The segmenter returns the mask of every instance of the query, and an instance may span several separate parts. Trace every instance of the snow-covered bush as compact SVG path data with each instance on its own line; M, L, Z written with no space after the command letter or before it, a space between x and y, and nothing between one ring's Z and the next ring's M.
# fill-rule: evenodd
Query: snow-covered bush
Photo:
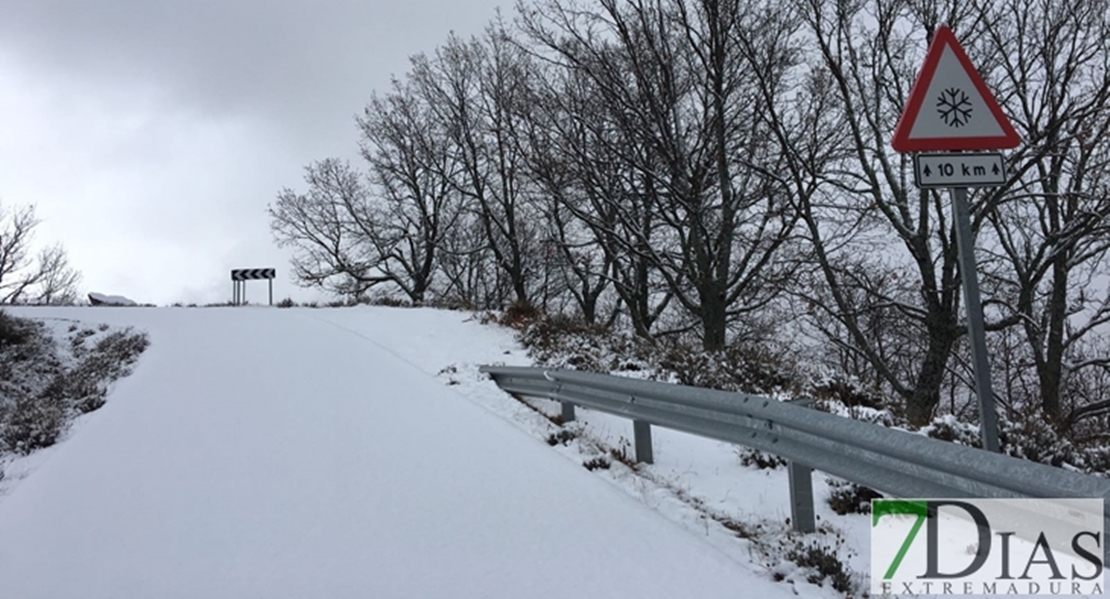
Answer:
M0 310L0 351L7 346L17 345L26 341L29 335L29 328L28 322L11 316L2 310Z
M853 514L871 514L871 500L884 497L883 495L868 487L847 481L831 478L827 479L830 489L830 494L828 498L828 503L835 513L840 515Z
M843 373L810 374L787 358L764 348L736 345L712 353L677 339L648 340L573 317L555 314L526 320L518 335L537 365L637 377L729 391L737 391L783 399L801 398L814 399L811 408L881 426L913 430L929 437L980 448L979 427L949 414L938 415L927 426L916 429L907 423L901 403ZM1022 416L999 414L1002 451L1013 456L1105 476L1110 474L1110 449L1094 441L1080 442L1056 432L1044 416L1034 411ZM777 468L782 460L747 448L738 454L742 463L761 468ZM490 316L485 320L520 323L521 319Z
M763 470L775 470L786 467L789 462L785 459L776 455L764 452L749 447L739 446L735 449L741 465L752 467Z
M502 312L500 323L505 326L521 329L526 327L531 323L539 319L541 315L540 310L530 303L517 301L512 304Z
M38 396L22 395L15 401L14 405L7 415L0 436L6 446L15 452L25 454L54 444L61 434L66 423L66 412L64 398L52 393L45 393Z
M1078 444L1057 432L1039 411L1031 411L1025 415L1009 416L1004 413L999 415L999 439L1002 452L1008 455L1029 460L1103 476L1110 475L1110 449L1095 443L1089 444ZM938 417L919 431L929 437L953 442L972 447L982 447L979 425L958 420L954 415L947 414Z
M0 345L0 451L5 450L26 453L54 444L64 432L70 420L80 414L95 410L103 406L109 383L130 373L131 366L149 343L145 334L127 330L110 332L105 325L95 329L71 325L66 333L68 343L58 344L48 328L38 322L6 316L9 328L19 327L19 343Z
M854 378L842 375L833 375L821 379L812 384L809 394L818 399L834 401L846 407L862 407L880 411L888 408L888 403L879 391L867 388Z
M837 542L833 547L813 542L799 542L787 555L788 559L797 564L808 571L807 580L812 583L820 585L828 581L832 588L842 593L849 593L853 588L853 580L849 569L840 558L840 547L843 543L843 538L838 535Z
M519 334L519 338L537 364L551 367L596 372L630 371L643 369L648 367L653 349L649 342L622 332L610 331L599 325L591 324L577 318L555 314L546 315L531 322Z
M742 345L731 345L719 351L709 351L677 341L668 341L660 343L657 363L662 370L672 374L677 381L686 385L763 395L796 395L799 391L795 370L783 356L776 355L762 348Z
M741 346L731 346L719 351L709 352L678 339L649 340L579 319L556 314L543 316L528 323L518 337L537 364L557 368L627 375L634 372L637 377L729 391L738 391L755 394L791 394L797 391L793 366L785 359L760 348Z

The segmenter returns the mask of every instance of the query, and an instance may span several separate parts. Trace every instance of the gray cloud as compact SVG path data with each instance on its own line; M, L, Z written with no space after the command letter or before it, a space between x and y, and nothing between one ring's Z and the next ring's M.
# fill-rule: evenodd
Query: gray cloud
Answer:
M0 36L23 49L36 64L75 75L92 75L105 82L143 81L171 90L174 96L197 104L205 112L271 110L304 117L324 105L347 111L361 103L370 91L386 81L380 66L403 67L406 56L439 43L453 27L474 32L493 16L494 1L413 0L405 2L353 0L327 0L320 2L293 2L246 0L161 1L157 0L8 0L0 24Z
M286 255L271 244L264 209L280 188L299 184L302 164L330 155L355 156L357 135L352 119L374 91L386 88L390 75L405 72L410 54L432 50L453 30L464 35L476 33L491 19L500 0L417 0L406 2L335 0L296 2L242 0L5 0L0 11L0 104L6 108L0 146L0 202L37 204L45 221L39 232L41 241L63 240L92 290L129 293L147 301L216 301L226 296L225 269L246 266L285 266ZM285 281L279 281L275 293L298 295Z

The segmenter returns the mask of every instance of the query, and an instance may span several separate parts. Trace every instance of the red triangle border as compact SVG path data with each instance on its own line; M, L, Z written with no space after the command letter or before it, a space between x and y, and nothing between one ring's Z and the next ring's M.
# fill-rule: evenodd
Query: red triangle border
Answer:
M1020 139L992 93L949 28L942 25L936 31L928 49L923 66L911 90L909 99L896 126L891 145L897 152L985 150L1010 149L1020 145ZM980 94L991 113L1003 130L1003 136L948 137L944 138L911 138L910 134L917 119L946 45L950 47Z

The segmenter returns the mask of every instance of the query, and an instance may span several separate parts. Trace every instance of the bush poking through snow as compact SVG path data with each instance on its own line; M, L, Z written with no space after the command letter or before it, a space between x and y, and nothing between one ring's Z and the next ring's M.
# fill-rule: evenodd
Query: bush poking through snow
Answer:
M577 437L575 432L568 429L561 429L557 432L552 434L547 438L547 442L550 446L565 445Z
M31 335L33 327L26 321L11 316L2 310L0 310L0 349L25 343Z
M999 413L999 439L1002 452L1007 455L1060 467L1066 467L1101 476L1110 475L1110 449L1096 442L1084 444L1076 443L1055 431L1046 417L1037 410L1017 418L1012 418ZM977 448L982 446L979 425L958 421L955 416L948 414L936 418L920 431L929 437Z
M531 323L539 318L540 314L539 309L527 302L516 302L505 309L499 321L502 325L518 329L523 329Z
M979 437L979 430L977 426L969 423L959 421L953 415L946 415L935 418L931 423L919 430L928 437L974 447L981 447L981 441Z
M126 330L109 334L98 342L95 347L78 366L68 372L66 376L65 387L66 394L72 399L74 407L81 413L86 413L100 408L104 403L108 384L131 373L131 368L138 357L150 345L146 334Z
M59 438L67 421L64 399L53 393L47 393L37 397L28 395L21 396L8 414L3 429L2 439L7 447L18 453L27 454L35 450L53 445Z
M587 470L592 471L600 469L608 470L612 464L603 457L599 457L583 462L583 465Z
M1057 433L1043 413L1037 410L1019 419L1000 418L1000 444L1003 452L1012 456L1061 467L1073 467L1087 472L1105 476L1110 470L1110 449L1100 442L1088 443L1075 443L1070 439ZM974 434L974 442L977 446L981 445L978 425L970 428Z
M871 514L871 500L884 497L883 495L865 486L850 482L831 479L827 479L831 489L828 503L835 513L840 515L855 514Z
M732 346L720 351L707 352L699 346L688 345L677 340L648 340L586 322L578 318L555 314L527 321L518 338L538 365L602 373L635 373L638 378L678 382L686 385L757 394L768 394L795 391L793 369L786 359L754 347ZM501 322L519 320L509 317L507 311Z
M797 393L793 368L784 358L752 346L732 345L718 351L709 351L675 341L665 343L657 362L661 368L670 373L681 383L685 385L762 395L785 393Z
M620 437L617 446L609 448L609 453L612 459L634 470L638 469L638 464L632 452L631 444L627 438Z
M831 583L832 588L842 593L848 593L852 588L852 579L848 569L838 556L838 548L844 542L841 538L835 547L831 547L814 543L805 543L799 542L788 554L788 559L809 570L807 581L820 586L827 580Z
M64 346L71 366L67 367L59 355L59 347L43 325L29 320L5 317L16 322L25 332L21 345L0 347L0 448L25 454L54 444L64 432L70 420L80 414L95 410L103 406L110 382L129 374L136 358L150 345L146 335L128 330L106 333L108 327L100 327L99 334L103 335L95 344L88 341L98 334L95 329L71 326L68 331L69 343Z
M748 467L752 467L763 470L775 470L787 466L787 460L779 456L767 453L752 448L740 446L736 448L736 452L741 464Z
M834 401L849 408L862 407L874 410L882 410L886 408L883 397L878 391L865 389L860 386L858 382L841 377L834 377L822 381L814 385L811 392L816 399Z
M386 295L383 295L372 298L364 298L360 301L356 300L357 303L368 303L375 306L402 308L409 308L413 307L413 304L407 300Z

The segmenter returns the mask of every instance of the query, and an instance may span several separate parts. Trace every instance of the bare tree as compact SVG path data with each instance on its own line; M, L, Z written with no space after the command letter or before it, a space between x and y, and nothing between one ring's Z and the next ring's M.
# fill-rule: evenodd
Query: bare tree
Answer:
M303 194L287 187L280 192L275 203L268 207L272 229L279 247L292 246L295 251L292 263L295 278L303 285L318 287L346 297L359 297L372 287L384 283L398 283L398 277L386 268L392 238L379 232L379 223L389 221L379 208L373 204L363 177L347 163L334 159L325 159L305 167L305 179L309 190Z
M1107 360L1088 355L1081 359L1074 350L1110 319L1110 295L1099 280L1107 274L1110 245L1110 42L1110 20L1104 0L1067 0L1051 3L1028 0L976 2L980 25L976 37L984 53L993 56L995 89L1008 107L1024 143L1010 158L1021 174L989 216L991 228L987 248L994 258L988 266L987 284L992 288L1000 316L1020 325L1026 339L1030 370L1036 375L1036 403L1046 417L1063 429L1110 409L1110 402L1066 402L1063 396L1068 377L1088 368L1107 368Z
M598 322L602 296L613 289L630 307L631 321L637 333L648 337L652 318L633 310L641 305L624 284L626 271L619 266L624 263L620 243L615 240L622 224L616 217L614 199L625 195L627 190L623 182L624 167L613 150L618 144L600 139L616 131L604 109L597 106L597 95L591 91L589 80L578 73L549 63L542 63L546 68L537 81L524 152L532 177L542 192L554 250L559 254L559 274L583 318L590 323ZM616 318L618 305L614 302L606 321Z
M984 294L992 332L1020 323L1027 332L1045 413L1059 415L1060 370L1075 312L1085 311L1093 328L1103 321L1104 300L1076 302L1105 257L1105 195L1095 182L1104 170L1094 141L1106 126L1106 15L1103 3L1075 1L1054 5L1022 0L977 2L877 0L831 5L813 0L795 0L818 58L827 71L844 135L828 141L842 155L831 162L799 161L791 172L808 173L818 163L818 186L797 176L792 183L808 229L821 282L801 294L836 325L823 327L832 342L864 359L880 380L905 399L910 422L923 425L931 416L946 385L964 386L969 368L966 360L951 360L967 330L959 318L959 274L946 196L910 188L907 158L894 155L887 145L928 41L939 24L946 23L956 31L1022 135L1025 144L1008 158L1013 170L1008 186L972 194L972 224L985 277ZM779 139L789 155L805 155L806 136L779 126ZM1006 350L1001 361L1012 366L1019 354ZM1007 377L1004 389L1026 388ZM1072 328L1077 339L1091 329Z
M40 222L36 217L34 207L29 205L9 211L0 204L0 303L35 303L58 304L71 303L76 300L80 274L70 267L65 249L59 244L42 249L36 257L32 255L32 245L34 230Z
M666 281L669 292L694 319L707 350L724 346L730 322L765 305L781 288L767 282L775 278L776 252L792 231L795 220L783 199L750 163L766 156L758 116L763 107L736 41L743 30L754 36L760 29L750 15L758 12L758 4L737 0L661 1L601 0L595 9L557 0L549 0L533 10L521 8L528 37L567 69L583 74L597 93L594 109L608 111L620 135L599 139L621 143L612 149L626 170L624 193L607 196L626 236L612 230L610 240L623 244L623 254L640 256ZM759 68L783 69L786 55L775 55L776 60ZM645 214L650 214L648 227L639 226ZM595 210L594 218L610 211Z
M798 0L793 5L806 27L803 33L823 71L815 81L828 99L825 108L836 111L841 133L835 137L820 134L828 159L806 165L815 140L802 129L777 125L777 137L792 161L792 185L807 230L820 285L798 291L813 309L834 320L837 327L824 329L834 344L863 358L886 385L905 400L907 417L913 425L928 423L938 403L955 344L965 331L958 318L960 297L956 247L952 227L942 198L936 193L911 189L906 160L889 150L890 136L923 55L924 44L936 28L939 11L957 31L969 11L950 3L916 3L899 0L871 0L849 4ZM988 208L980 202L976 226Z
M438 266L437 253L443 245L446 231L458 224L462 210L462 200L453 183L462 171L456 149L451 145L442 122L434 118L430 108L410 79L394 80L391 92L383 96L375 96L358 121L362 134L362 154L370 168L370 181L381 208L373 227L368 227L368 239L381 259L377 269L392 276L394 281L414 303L422 303L431 289Z
M431 58L419 57L414 61L413 77L433 112L447 132L459 161L459 172L442 174L466 200L472 217L484 232L484 248L469 248L470 255L490 254L496 268L509 286L513 302L524 305L531 304L539 271L536 256L540 238L540 214L530 201L533 192L526 174L526 166L517 140L521 138L530 95L529 87L531 72L527 57L511 39L503 24L498 20L490 26L482 37L466 41L453 36Z
M31 278L37 279L37 284L31 296L31 303L53 305L70 305L78 300L78 286L81 280L81 274L69 266L67 253L61 244L55 244L41 250L38 257L37 275Z

